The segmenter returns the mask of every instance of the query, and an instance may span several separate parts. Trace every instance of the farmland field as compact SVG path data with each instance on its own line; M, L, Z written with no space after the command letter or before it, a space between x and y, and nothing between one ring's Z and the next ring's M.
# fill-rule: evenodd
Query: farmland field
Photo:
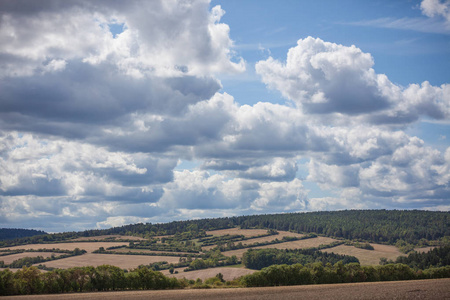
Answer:
M437 279L433 280L423 280L407 281L360 283L293 286L254 288L216 289L191 289L175 290L141 291L110 292L96 293L68 294L21 296L3 297L4 299L21 300L49 300L58 299L77 300L82 299L86 300L121 299L179 299L188 300L201 299L205 300L210 299L219 299L223 300L240 299L252 300L261 299L265 300L282 299L286 300L297 299L320 300L324 299L343 300L366 299L399 299L397 300L418 299L432 300L441 299L450 299L450 279Z
M139 252L146 253L153 253L157 254L168 253L168 251L161 251L145 249L131 248L117 248L119 249L115 249L111 250L111 251L119 253L126 253L130 252L135 253L141 253ZM171 251L169 252L174 254L187 255L192 254L194 253L186 252L175 252Z
M206 234L209 235L223 236L224 235L243 235L246 237L251 237L260 235L267 234L267 229L246 229L234 228L231 228L227 229L223 229L210 231L206 231Z
M272 241L276 239L280 240L284 237L291 237L302 238L305 234L293 233L286 231L278 231L279 234L256 238L250 239L251 240L237 241L236 243L242 242L243 245L247 245L255 243L261 243L268 242ZM243 235L247 237L251 237L264 234L267 234L267 230L253 229L239 229L235 228L233 229L228 229L212 231L215 235L222 236L227 234L234 235ZM215 244L210 246L201 247L203 251L207 251L217 246Z
M195 280L199 277L203 281L207 279L215 276L220 272L223 276L224 280L228 281L248 274L254 273L257 270L252 270L244 268L222 267L212 268L200 270L191 271L187 272L183 272L184 267L177 269L179 273L177 274L170 274L168 270L161 271L165 276L178 278L179 279L185 278L191 280Z
M101 235L101 236L81 237L71 240L72 241L86 241L99 240L103 240L107 239L109 240L114 239L133 240L139 241L140 240L147 240L141 237L134 236L114 235Z
M14 261L25 257L34 257L41 256L45 258L51 257L53 253L56 257L64 254L60 253L44 252L23 252L25 253L20 253L3 256L0 257L0 261L4 261L5 264L10 264Z
M277 249L301 249L313 247L317 247L320 245L327 245L338 240L326 237L317 237L315 238L311 238L307 239L281 243L263 246L254 247L250 249L252 249L276 248ZM248 249L241 249L221 252L227 256L231 256L235 255L240 259Z
M18 246L2 248L0 249L9 249L13 250L18 249L30 249L34 250L43 249L55 249L68 250L72 251L76 248L83 249L87 251L87 252L91 252L100 248L98 247L103 247L106 249L107 247L128 245L128 242L77 242L73 243L63 243L41 244L30 244Z
M369 250L353 247L355 246L340 245L336 247L321 250L324 252L332 252L336 254L349 255L357 257L359 260L361 265L378 265L382 257L389 259L395 260L399 256L405 256L405 254L401 252L394 246L375 244L371 244L374 248L374 250Z
M179 259L178 257L168 256L157 256L135 255L125 255L103 254L98 254L90 253L82 255L70 257L63 259L45 262L46 267L61 268L63 269L75 267L90 266L97 266L105 264L111 265L119 267L123 269L132 269L137 267L142 264L148 264L156 262L165 261L169 263L178 263Z

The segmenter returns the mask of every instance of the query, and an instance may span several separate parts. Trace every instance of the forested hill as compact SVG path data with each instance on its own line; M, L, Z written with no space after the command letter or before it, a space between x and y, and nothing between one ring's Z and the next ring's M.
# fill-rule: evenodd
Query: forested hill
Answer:
M4 228L0 228L0 240L16 239L18 238L29 237L37 235L43 235L47 234L46 232L37 230L29 229L20 229Z
M399 242L419 245L420 240L438 240L444 238L450 239L450 212L407 210L346 210L344 211L318 212L257 215L221 218L180 221L158 224L134 224L100 230L89 230L81 232L68 232L37 237L31 237L21 241L13 241L18 243L53 242L71 238L114 234L131 235L138 235L148 237L153 235L180 234L186 232L194 233L203 230L221 229L234 227L249 228L263 228L308 233L315 233L333 237L362 240L379 243L395 244ZM3 241L0 245L4 246L11 245L12 241Z
M194 230L207 230L229 228L238 226L242 228L264 228L300 232L311 232L332 237L340 237L348 239L360 239L375 242L381 242L393 244L402 239L409 243L416 243L421 239L436 240L446 236L450 236L450 212L443 212L408 210L347 210L341 211L297 213L258 215L181 221L159 224L135 224L103 230L84 231L82 235L117 234L174 234Z
M108 229L108 233L128 233L136 234L149 232L173 234L188 231L193 227L203 230L219 229L239 226L243 228L264 228L300 232L311 232L332 237L340 237L348 239L356 239L393 244L400 240L415 244L421 239L436 240L450 235L450 212L407 210L346 210L340 211L297 213L243 216L235 217L181 221L162 224L141 224L129 225ZM95 233L87 231L86 234Z

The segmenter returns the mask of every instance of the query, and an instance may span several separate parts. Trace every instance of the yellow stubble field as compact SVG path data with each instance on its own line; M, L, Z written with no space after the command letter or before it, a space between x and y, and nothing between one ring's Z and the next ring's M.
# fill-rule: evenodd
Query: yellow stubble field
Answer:
M371 244L374 248L374 250L368 250L354 247L354 246L341 245L332 248L324 249L322 251L331 253L347 255L356 256L359 260L361 265L378 265L382 257L389 259L395 260L399 256L405 256L405 254L399 251L397 247L388 245Z

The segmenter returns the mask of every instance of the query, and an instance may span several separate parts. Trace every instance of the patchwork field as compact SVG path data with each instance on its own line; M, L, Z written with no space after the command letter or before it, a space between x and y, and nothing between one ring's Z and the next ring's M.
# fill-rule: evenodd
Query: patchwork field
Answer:
M49 267L66 269L67 268L87 266L97 266L106 264L115 266L119 267L123 269L132 269L137 267L142 264L147 265L155 262L166 261L169 263L178 263L179 259L178 257L166 256L157 256L135 255L125 255L105 254L101 254L90 253L82 255L71 257L63 259L46 262L45 265Z
M263 229L245 229L234 228L230 229L227 229L211 231L207 231L207 234L210 234L218 236L229 235L243 235L246 237L254 237L260 235L267 234L267 230ZM304 236L304 234L294 233L286 231L278 231L279 234L273 235L242 241L237 241L236 243L242 242L243 245L247 245L255 243L261 243L273 241L276 239L280 240L284 237L295 237L300 238ZM202 251L207 251L217 246L215 245L208 246L202 247Z
M331 248L321 250L327 252L333 252L336 254L341 254L354 256L358 258L361 265L378 265L382 257L389 259L395 260L399 256L405 256L405 254L401 252L394 246L375 244L371 244L374 248L374 250L368 250L354 247L354 246L341 245Z
M138 237L119 235L77 238L77 242L72 242L49 244L34 244L2 248L11 250L20 249L50 249L73 250L77 248L87 250L87 254L51 261L43 263L48 267L59 268L67 268L85 266L97 266L105 264L113 265L125 269L132 269L142 265L146 265L157 262L165 261L169 263L177 264L181 259L176 256L165 256L160 254L168 252L145 249L138 249L120 248L112 250L119 253L140 252L157 254L154 256L144 255L99 254L91 253L101 247L106 249L109 247L128 246L128 242L116 242L110 240L125 239L138 241L145 239ZM375 250L367 250L343 245L321 250L325 252L333 252L337 254L351 255L357 257L362 265L378 265L381 257L394 260L399 256L405 255L394 246L375 244L371 244ZM226 256L230 257L234 255L241 259L243 254L250 249L274 248L279 249L302 249L327 245L337 241L332 238L319 236L319 237L255 247L221 252ZM218 273L222 273L227 280L253 272L245 268L227 267L215 268L184 272L185 267L176 269L179 273L170 275L168 270L163 270L164 274L180 278L194 279L199 278L208 278L214 276ZM246 229L233 228L220 230L208 231L207 234L216 236L235 235L242 235L250 237L267 234L267 229ZM285 237L301 237L305 235L279 230L279 234L241 241L245 245L268 242L276 239L281 240ZM34 257L39 256L50 257L52 252L27 252L0 257L5 263L9 264L15 260L25 257ZM429 251L433 246L415 249L420 252ZM170 252L182 255L192 254L191 252ZM203 247L203 251L207 251L217 245ZM56 256L61 255L55 252Z
M106 249L107 247L128 245L130 243L124 242L79 242L75 243L65 243L43 244L31 244L11 247L1 248L2 249L9 249L13 250L18 249L30 249L34 250L43 249L55 249L68 250L72 251L76 248L83 249L90 253L94 251L99 249L99 247L103 247Z
M326 237L315 237L317 238L312 238L301 240L270 245L255 247L251 248L252 249L277 248L275 249L302 249L306 248L317 247L321 245L326 245L338 240ZM227 256L232 256L234 255L239 258L242 258L243 254L250 248L248 248L242 249L221 252Z

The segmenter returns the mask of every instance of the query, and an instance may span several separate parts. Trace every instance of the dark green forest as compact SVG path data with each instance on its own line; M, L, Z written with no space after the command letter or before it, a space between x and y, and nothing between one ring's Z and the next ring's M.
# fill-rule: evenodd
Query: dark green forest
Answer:
M21 229L5 228L1 228L0 231L0 241L3 240L16 239L25 237L29 237L39 235L43 235L47 234L46 232L38 230L30 229Z
M414 252L410 253L407 257L400 256L396 259L395 263L400 263L408 265L412 268L419 269L425 269L433 267L437 267L450 266L450 245L441 247L435 248L425 253L420 253Z
M179 235L184 234L197 234L201 231L236 227L247 228L261 228L290 231L301 233L314 233L332 237L388 244L394 244L398 242L417 245L432 240L438 240L450 235L450 212L423 211L413 210L346 210L342 211L275 214L244 216L171 222L158 224L134 224L100 230L88 230L80 232L69 232L2 241L0 246L9 246L27 243L48 243L80 237L84 237L113 234L148 236L171 234Z
M324 265L328 263L333 264L340 262L344 264L353 263L359 263L359 260L353 256L317 251L314 249L296 249L292 250L288 249L272 249L269 248L265 249L256 249L258 250L251 249L244 253L242 261L247 268L259 270L272 265L277 265L288 264L286 265L300 264L304 265L318 262Z

